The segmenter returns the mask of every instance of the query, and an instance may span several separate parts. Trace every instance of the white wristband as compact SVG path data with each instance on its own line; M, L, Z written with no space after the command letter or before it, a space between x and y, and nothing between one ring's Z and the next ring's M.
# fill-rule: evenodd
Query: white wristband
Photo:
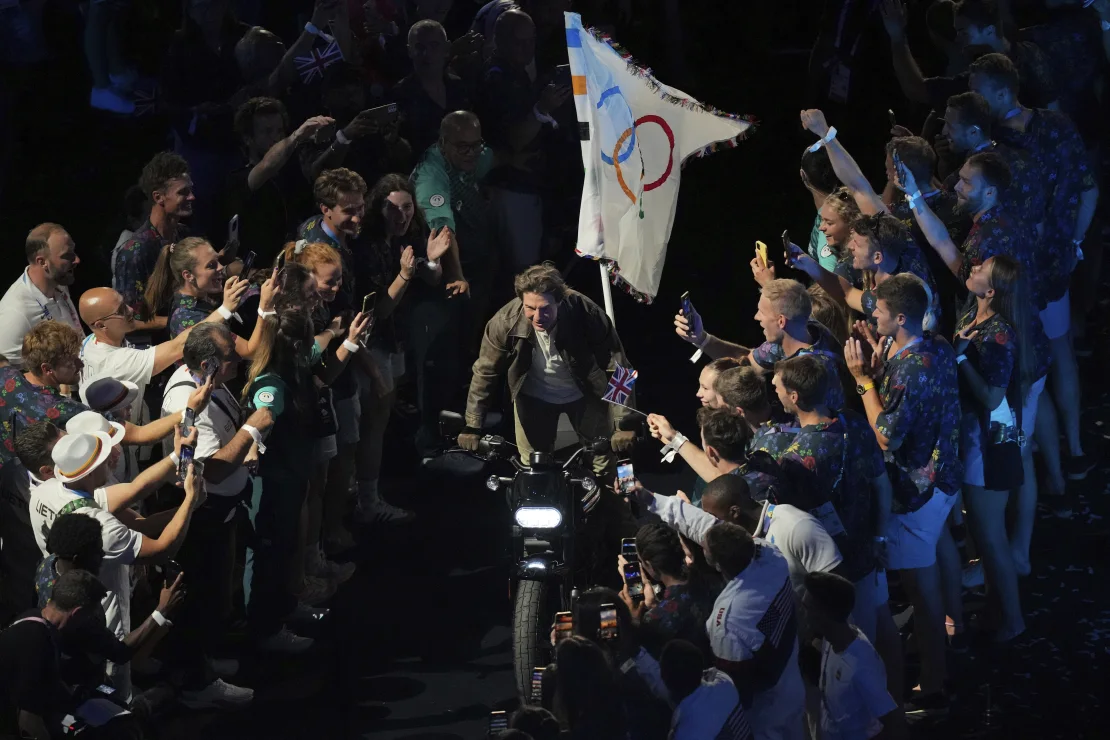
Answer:
M968 359L965 354L961 354L956 357L957 365L961 364Z
M824 137L813 144L808 151L812 153L815 152L835 139L837 134L837 129L834 127L830 127L825 137Z
M337 129L336 134L336 140L339 144L346 145L351 145L351 140L345 135L341 129Z
M533 114L536 120L544 124L551 124L553 128L558 129L558 124L554 118L547 114L543 113L538 109L538 105L533 107Z
M358 352L362 348L357 344L352 342L348 339L345 339L341 346L346 349L353 354Z
M270 316L274 316L277 314L276 310L265 311L259 308L257 312L258 316L264 319L265 318Z
M169 457L175 469L180 466L180 458L176 451L170 453Z
M223 320L227 321L231 319L232 315L232 311L225 306L221 304L216 310Z
M700 350L704 350L710 339L711 335L707 332L703 332L703 336L701 340L695 344Z
M923 199L922 193L918 190L911 195L906 195L906 200L912 210L918 210Z
M265 454L266 448L263 442L263 438L261 432L256 428L248 424L243 424L241 430L245 431L250 435L257 446L260 454Z
M156 610L152 612L151 617L159 627L172 627L173 623L168 619L159 611Z
M427 260L425 264L429 268L434 270L439 268L439 263L435 260Z

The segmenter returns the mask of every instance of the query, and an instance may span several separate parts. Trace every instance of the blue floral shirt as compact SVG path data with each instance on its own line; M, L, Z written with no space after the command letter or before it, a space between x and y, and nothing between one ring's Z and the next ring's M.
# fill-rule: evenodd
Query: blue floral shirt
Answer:
M19 369L12 367L0 368L0 436L4 442L0 446L0 470L14 458L13 418L19 417L19 429L24 428L26 424L46 420L61 428L76 414L88 410L86 406L58 393L56 389L32 384L26 380Z
M1038 309L1043 309L1046 304L1044 285L1047 278L1034 256L1034 245L1038 244L1035 230L1026 222L1013 216L999 206L986 210L974 224L960 249L963 259L960 275L965 281L969 276L972 268L999 254L1007 255L1019 261L1026 275L1029 288ZM1040 258L1047 250L1043 242L1037 251Z
M202 298L176 293L171 302L170 313L167 325L171 339L176 337L193 326L202 322L217 309L218 305Z
M885 339L884 354L885 362L877 382L883 408L876 420L875 428L897 446L884 454L893 489L893 512L900 513L916 511L931 497L934 487L948 495L959 491L963 473L958 451L961 415L955 357L951 346L942 338L927 333L922 339L889 356L891 339Z
M807 323L811 346L796 351L791 357L811 354L817 356L825 365L831 379L839 379L842 373L847 372L843 359L843 349L825 326L812 317ZM752 363L768 371L773 371L775 363L787 358L781 343L765 342L758 347L753 349L750 356ZM826 402L831 410L838 411L844 408L846 401L842 384L838 382L830 382Z
M808 509L821 520L836 542L844 561L845 577L856 582L875 568L872 540L874 534L874 480L882 475L885 469L882 451L866 418L854 412L846 411L831 422L802 427L792 442L777 459L784 472L785 484L797 498L798 504L787 498L782 502ZM840 526L831 523L814 508L826 502L831 503Z
M1009 146L1027 152L1039 166L1041 180L1047 187L1044 236L1036 253L1038 285L1047 302L1059 300L1068 289L1077 258L1073 240L1081 194L1097 186L1086 148L1075 127L1064 114L1048 110L1036 109L1024 133L1000 125L995 133L999 140Z
M140 316L144 316L146 312L144 296L148 280L153 273L162 248L173 241L162 236L152 225L149 219L114 253L112 269L112 287L123 296L124 302ZM186 237L187 233L183 226L178 225L176 236L177 240ZM157 313L162 307L151 306L150 311Z
M662 598L641 616L641 637L645 647L653 656L658 657L666 643L673 639L684 639L692 642L700 647L708 648L704 625L712 608L712 603L698 598L694 590L687 584L676 584L665 588Z

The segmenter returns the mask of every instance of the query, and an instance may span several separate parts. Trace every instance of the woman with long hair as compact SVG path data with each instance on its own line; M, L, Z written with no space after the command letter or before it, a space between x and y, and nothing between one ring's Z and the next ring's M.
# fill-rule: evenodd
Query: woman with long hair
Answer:
M596 643L581 636L575 635L559 642L555 652L556 682L553 712L568 732L568 737L574 740L623 740L626 736L625 713L618 688L616 670Z
M342 334L335 321L319 334L315 334L311 312L315 302L297 294L276 294L276 274L262 286L260 304L262 335L246 378L242 400L253 409L269 408L275 419L259 464L261 491L252 510L256 535L248 614L252 634L262 648L282 652L303 652L312 642L299 637L285 628L281 620L295 609L298 601L291 586L302 527L303 508L314 467L313 449L305 450L305 440L318 436L320 420L315 372L329 345ZM317 372L326 383L343 369L351 354L359 351L364 333L369 329L369 319L359 312L351 322L343 342Z
M960 450L965 469L963 492L970 530L981 559L980 564L1001 612L1001 622L994 638L1003 643L1024 632L1015 566L1006 530L1007 490L992 490L985 485L998 471L988 470L983 450L999 436L1009 440L1021 437L1017 417L1036 378L1036 357L1028 321L1028 299L1019 262L1007 255L997 255L973 267L965 283L973 298L966 313L959 319L953 345L957 357L963 415ZM957 632L962 628L951 605L947 605Z
M170 336L174 338L189 328L204 321L213 313L223 309L227 311L226 320L237 309L249 286L248 281L233 277L226 277L216 251L208 240L200 237L187 237L175 243L163 246L145 291L145 300L152 313L169 307L169 318L167 324ZM251 351L248 341L235 335L236 352L241 357L250 359Z
M376 327L370 341L369 352L357 359L353 370L359 386L358 429L353 441L357 444L357 459L352 445L349 459L356 461L356 469L345 468L336 482L346 484L353 472L357 481L358 499L357 518L364 523L396 522L410 520L413 513L391 505L380 497L378 487L385 432L396 397L397 382L405 372L405 348L402 341L403 325L398 309L412 282L417 279L430 286L437 285L442 273L439 262L450 246L450 235L446 227L430 234L421 209L416 204L414 191L407 177L396 173L381 178L369 192L365 232L368 237L368 247L360 253L355 270L360 292L372 296ZM421 247L423 259L418 264L415 244Z

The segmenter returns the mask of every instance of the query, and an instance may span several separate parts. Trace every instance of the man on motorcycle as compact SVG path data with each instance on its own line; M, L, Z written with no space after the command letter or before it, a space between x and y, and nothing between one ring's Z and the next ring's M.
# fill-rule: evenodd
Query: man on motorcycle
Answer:
M608 385L608 375L618 365L629 367L617 331L601 307L585 296L568 288L555 267L548 263L531 266L514 279L516 297L500 309L487 323L478 359L474 364L465 417L466 427L458 438L459 447L477 452L485 415L494 392L506 373L514 409L516 442L522 463L528 464L532 451L554 452L559 416L565 412L578 436L586 439L609 435L612 449L618 453L631 449L636 432L619 430L621 422L629 413L629 409L602 400ZM612 473L612 455L596 455L592 464L595 474Z

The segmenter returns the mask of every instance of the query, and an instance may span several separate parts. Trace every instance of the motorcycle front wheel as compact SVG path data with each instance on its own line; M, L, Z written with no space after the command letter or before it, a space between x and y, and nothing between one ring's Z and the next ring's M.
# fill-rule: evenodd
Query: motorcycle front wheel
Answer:
M550 636L555 612L548 608L548 592L549 584L543 581L521 580L517 585L513 624L514 647L513 652L517 688L524 704L532 704L532 672L535 667L546 666L551 660Z

